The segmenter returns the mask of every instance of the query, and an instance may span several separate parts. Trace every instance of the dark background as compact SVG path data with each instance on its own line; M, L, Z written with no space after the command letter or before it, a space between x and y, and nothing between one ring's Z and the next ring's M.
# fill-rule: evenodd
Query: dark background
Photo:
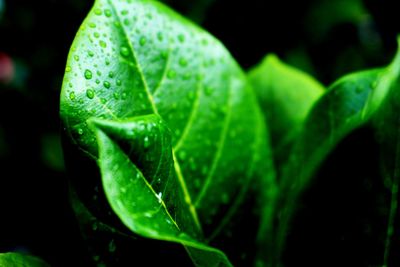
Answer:
M68 202L67 184L60 142L59 95L69 47L80 24L92 5L92 1L74 0L0 0L0 252L11 251L26 251L39 256L55 266L89 266L90 258L80 236L78 225ZM216 0L197 5L197 1L169 0L170 4L183 13L190 16L222 41L246 70L254 65L270 52L278 54L281 59L313 75L326 85L348 72L384 65L390 62L396 47L396 34L400 32L400 26L395 1L375 0L307 0L290 2L262 0ZM310 266L376 266L382 263L383 245L378 237L385 231L382 215L387 198L380 182L376 180L379 172L376 165L377 155L370 132L366 129L355 133L343 142L322 168L315 183L303 199L304 204L296 217L284 257L287 266L301 266L306 263ZM399 260L391 259L392 266L400 266ZM395 243L395 248L399 249L400 245Z

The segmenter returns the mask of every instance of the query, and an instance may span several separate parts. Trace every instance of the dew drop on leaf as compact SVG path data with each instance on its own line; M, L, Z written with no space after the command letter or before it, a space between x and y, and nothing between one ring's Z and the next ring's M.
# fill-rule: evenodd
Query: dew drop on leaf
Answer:
M116 82L116 85L119 86L122 84L121 80L118 79Z
M78 130L78 134L81 135L83 135L84 132L82 128L79 128Z
M157 33L157 38L159 41L163 41L163 37L164 38L162 33L160 32Z
M69 97L71 101L74 101L76 97L74 92L70 92Z
M95 95L95 93L93 89L87 89L86 91L86 95L89 99L93 99Z
M106 48L107 46L106 42L105 42L101 40L100 39L99 44L102 48Z
M86 69L84 73L84 77L87 79L91 79L92 77L92 72L90 70Z
M126 57L130 56L129 55L129 49L127 47L123 46L121 46L120 51L121 56Z
M114 78L115 74L113 71L110 71L108 75L110 79L111 78Z
M124 18L123 23L125 26L129 26L130 24L130 23L129 19L125 19Z
M208 86L207 85L204 89L205 95L209 96L213 93L214 89L212 87Z
M115 100L119 100L120 96L119 93L115 92L114 91L113 96Z
M150 141L148 136L145 136L143 141L144 143L143 142L144 148L148 148L150 145Z
M185 36L183 34L179 34L178 37L178 39L182 44L185 40Z
M166 59L168 55L168 52L166 51L162 51L161 54L160 53L162 59Z
M65 72L70 72L71 71L71 67L69 66L67 66L65 70Z
M104 12L106 17L111 17L112 14L110 10L108 9L107 8Z
M103 86L108 89L112 86L111 85L110 82L106 81L104 81Z
M168 71L167 76L169 79L174 79L176 77L176 73L174 69L173 71L172 69Z
M147 43L147 39L145 37L141 37L139 41L139 43L142 47L143 46Z
M189 64L188 63L186 59L185 58L181 58L179 61L180 66L185 67Z
M101 9L96 8L94 11L95 14L99 16L100 15L102 15L102 13Z
M186 160L187 155L186 151L182 150L181 149L178 153L178 155L179 159L183 161Z
M162 201L162 192L159 192L157 195L157 199L160 204Z

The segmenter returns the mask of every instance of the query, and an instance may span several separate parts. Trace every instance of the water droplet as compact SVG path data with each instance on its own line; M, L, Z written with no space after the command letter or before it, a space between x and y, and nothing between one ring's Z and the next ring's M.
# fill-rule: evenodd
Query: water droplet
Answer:
M79 56L78 55L74 55L74 57L75 61L79 61Z
M123 24L126 26L129 26L130 24L129 18L128 20L127 18L123 20Z
M143 46L147 43L147 39L145 37L141 37L139 41L139 43L142 47Z
M112 86L111 85L110 82L106 81L104 81L103 86L108 89Z
M163 41L164 37L162 33L160 32L157 33L157 38L159 41Z
M92 77L92 72L90 70L86 69L84 73L84 77L87 79L91 79Z
M115 244L114 240L111 240L108 246L109 252L111 253L115 252L116 248L116 244Z
M171 69L170 69L167 74L167 77L170 79L174 79L176 77L176 73L175 70Z
M186 151L182 150L181 149L178 153L179 160L180 159L183 161L186 159L187 155Z
M94 55L94 52L90 51L88 51L88 55L91 57L95 56Z
M145 136L143 142L144 148L148 148L150 145L150 141L148 136Z
M114 91L113 96L115 100L119 100L120 96L119 93L115 92Z
M121 13L123 15L127 15L128 14L128 10L122 10Z
M81 135L83 135L84 132L82 128L79 128L78 130L78 134Z
M209 96L213 93L214 89L213 88L209 86L205 86L204 89L205 95Z
M102 74L99 70L95 73L99 76L103 75ZM96 65L96 67L97 67L97 66Z
M100 80L98 79L97 78L95 82L97 83L95 84L100 84Z
M101 40L100 39L99 44L102 48L106 48L107 46L106 42L105 42Z
M65 72L70 72L71 71L71 67L69 66L68 65L65 69Z
M106 59L105 62L106 65L108 66L110 63L109 59Z
M106 104L107 100L105 98L101 98L100 100L102 104Z
M178 39L182 44L185 40L185 36L183 34L179 34L178 37Z
M124 100L127 98L127 92L126 94L125 92L121 94L121 99Z
M162 201L162 192L160 192L156 195L157 197L157 199L160 204Z
M151 20L153 18L152 14L148 13L147 12L146 17L147 19Z
M92 22L90 22L89 25L90 28L96 28L96 24Z
M108 75L110 79L111 78L114 78L115 77L115 73L112 71L110 71Z
M166 51L162 51L160 55L162 59L166 59L168 56L168 52Z
M95 14L98 15L102 15L102 13L101 9L96 8L94 11Z
M109 9L105 9L105 11L104 12L106 17L111 17L112 14L110 10Z
M185 67L189 64L188 63L186 59L184 58L180 58L179 62L180 66Z
M119 86L122 84L121 80L118 79L116 82L116 85Z
M121 46L120 52L121 56L126 57L128 57L130 53L129 54L129 49L127 47L123 46Z
M71 101L74 101L76 97L74 92L70 92L69 97Z
M89 99L93 99L95 95L95 93L93 89L87 89L86 91L86 95Z
M97 32L96 32L93 34L95 38L99 38L100 36L101 35Z

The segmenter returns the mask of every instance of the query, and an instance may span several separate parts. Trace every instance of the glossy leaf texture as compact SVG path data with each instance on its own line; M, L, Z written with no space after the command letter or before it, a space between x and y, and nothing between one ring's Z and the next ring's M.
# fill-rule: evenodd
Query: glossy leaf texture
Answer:
M48 267L51 265L49 265L43 261L35 257L30 255L12 252L8 252L10 253L0 253L0 266L19 267Z
M271 54L266 56L262 62L248 73L249 80L251 83L257 96L259 104L265 115L266 122L269 127L271 139L271 145L273 149L274 157L275 161L281 162L288 153L289 145L297 135L300 128L313 104L316 102L323 93L324 89L322 85L312 77L305 73L280 61L276 55Z
M279 227L277 235L277 249L281 252L283 248L291 217L296 207L296 201L312 180L314 173L327 156L346 135L365 125L371 125L382 112L380 110L388 110L387 102L393 102L397 93L397 87L400 71L400 54L398 53L392 63L385 68L363 71L345 76L334 83L315 105L306 119L299 136L295 140L291 154L288 161L284 166L282 176L282 191L279 208L280 212ZM397 124L387 116L387 118L382 118L378 121L390 121L389 130L396 135ZM382 132L381 127L375 127L376 133ZM393 108L390 114L395 114Z
M217 236L239 205L241 198L253 177L264 175L264 164L270 160L264 120L251 87L242 71L223 46L213 37L158 2L146 1L98 0L80 28L70 51L61 96L61 117L69 137L73 144L89 157L97 160L101 172L103 187L109 203L116 214L127 227L135 233L145 237L181 243L185 245L196 266L231 266L230 262L222 252L207 245L210 238ZM269 183L274 184L273 176L269 176Z

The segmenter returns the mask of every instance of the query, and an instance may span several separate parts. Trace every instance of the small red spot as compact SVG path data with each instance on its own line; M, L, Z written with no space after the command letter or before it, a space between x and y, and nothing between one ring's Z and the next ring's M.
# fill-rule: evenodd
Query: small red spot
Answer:
M14 65L12 60L7 54L0 52L0 83L6 84L10 83L13 79L14 75Z

